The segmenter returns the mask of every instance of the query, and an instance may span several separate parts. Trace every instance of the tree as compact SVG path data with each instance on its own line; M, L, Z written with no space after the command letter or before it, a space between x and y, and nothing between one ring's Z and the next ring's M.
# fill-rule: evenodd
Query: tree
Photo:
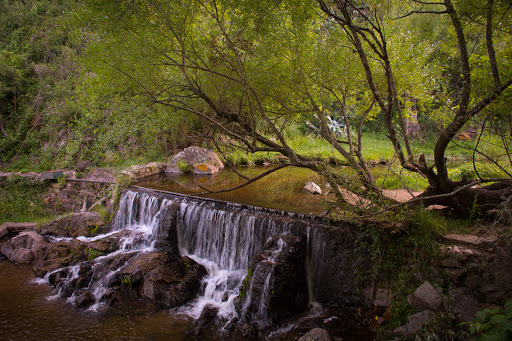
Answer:
M112 21L100 23L108 29L101 40L112 40L114 44L109 50L109 58L114 68L145 94L152 103L196 115L215 127L218 133L230 136L239 142L238 146L249 152L277 152L289 158L290 163L277 167L268 173L289 165L310 168L325 175L331 181L340 201L344 198L336 185L343 180L336 173L320 161L301 155L288 145L284 130L287 126L313 110L320 112L318 102L324 93L336 93L332 90L326 91L326 84L318 84L318 69L311 58L321 59L317 51L327 51L329 47L317 34L324 21L313 21L314 9L309 2L252 1L211 1L161 2L145 1L132 8L132 3L124 2L124 8L114 7L123 15ZM361 154L354 158L353 153L345 149L328 128L324 117L320 115L322 119L322 133L347 159L358 172L361 181L369 187L376 187L372 176ZM92 11L110 19L114 9L110 3L98 2ZM137 52L136 58L144 61L143 67L125 52ZM349 148L355 151L353 144L349 143ZM120 49L125 44L129 50ZM335 65L340 60L332 60Z
M505 57L511 49L503 40L510 39L509 31L499 28L511 20L510 6L505 3L495 3L489 0L485 7L469 1L462 1L455 3L450 0L429 2L414 0L404 4L410 6L404 14L398 13L397 18L405 18L414 15L446 15L451 25L451 31L456 35L459 58L458 72L461 76L460 85L451 96L454 112L447 125L440 130L434 151L434 165L428 166L424 154L416 159L405 131L403 110L400 100L400 94L391 60L385 24L382 16L385 11L392 11L370 2L365 3L344 0L326 1L318 0L322 10L339 24L350 38L364 68L367 82L376 101L384 114L390 139L402 166L409 171L420 173L428 179L430 186L420 197L425 204L443 204L451 207L461 214L467 214L476 206L482 213L494 208L503 200L504 196L510 196L512 189L509 178L488 186L473 188L476 184L496 180L490 179L452 181L449 176L445 156L446 149L457 133L474 118L480 115L489 115L486 109L506 96L512 83L512 77L509 73L509 62L505 58L500 65L497 57L496 40L500 41L500 54ZM488 83L486 78L476 79L477 68L472 64L467 35L475 30L472 25L485 30L485 40L472 36L472 44L484 44L488 69L492 77L492 83ZM386 82L384 87L379 87L376 80L376 74L384 75ZM369 58L379 60L378 67L371 66ZM395 119L400 124L401 136L394 128ZM507 151L509 139L504 145Z
M319 17L313 1L263 1L195 0L164 3L149 1L94 2L92 10L97 15L95 23L103 32L99 42L111 41L108 51L109 62L117 72L152 103L195 115L212 125L217 133L227 135L239 142L238 146L249 152L277 152L289 158L289 165L309 168L326 176L341 203L345 201L340 185L373 200L384 199L362 154L361 134L367 117L377 107L385 119L387 132L401 165L408 171L417 172L428 179L430 186L415 202L445 204L464 214L476 206L483 212L493 209L511 189L508 181L484 187L471 188L490 179L452 181L448 174L445 157L446 148L460 130L474 118L489 115L489 105L503 102L512 80L507 74L507 61L499 65L495 53L508 54L508 31L499 28L511 19L505 4L489 2L484 15L468 9L468 3L413 1L409 3L391 2L384 6L378 2L334 1L316 1L326 17ZM432 56L433 50L446 44L437 41L426 57L395 41L391 22L404 22L420 15L446 15L441 28L455 37L459 55L457 62L432 68L434 64L447 63ZM284 130L289 124L305 117L314 112L320 120L322 137L332 145L356 171L360 183L352 184L323 162L302 155L289 146ZM446 108L444 113L446 124L439 134L434 153L434 165L428 165L425 156L416 156L407 135L404 95L416 97L427 108L436 106ZM486 49L474 54L484 56L492 75L492 86L486 87L486 77L481 72L477 83L472 81L478 72L470 58L466 36L474 27L462 25L474 21L477 27L485 27ZM329 130L322 106L336 102L349 130L346 140L341 140ZM444 70L454 80L449 87L426 69ZM429 46L431 37L418 37L418 46ZM349 106L356 107L357 115L348 115ZM472 45L482 40L472 35ZM405 5L417 6L404 13ZM405 59L399 53L410 54ZM453 102L449 106L443 100Z

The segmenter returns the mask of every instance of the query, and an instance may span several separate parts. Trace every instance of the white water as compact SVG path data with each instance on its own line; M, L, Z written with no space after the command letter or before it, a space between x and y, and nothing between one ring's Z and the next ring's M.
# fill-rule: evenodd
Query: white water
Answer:
M217 203L180 198L164 199L141 192L126 191L122 196L119 209L108 233L91 238L83 237L76 238L82 241L93 241L111 237L115 234L121 234L119 250L108 255L96 258L92 262L94 276L88 286L95 298L95 302L90 309L95 311L102 306L102 298L107 291L109 280L127 264L106 272L102 263L120 254L150 252L155 250L155 244L159 239L159 220L161 212L172 203L179 203L177 215L177 225L180 254L188 256L206 268L208 273L202 281L202 289L199 297L185 306L178 308L177 311L197 319L205 306L210 305L219 308L218 316L228 322L236 317L235 304L238 297L238 291L247 273L251 259L262 250L265 243L271 236L288 231L291 227L285 220L277 221L258 209L243 212L235 205L225 205L219 208ZM68 276L64 283L69 283L78 277L79 265L56 270L55 272L66 270ZM316 259L308 257L308 270L311 279ZM264 304L265 300L261 299L260 314L262 318L268 317ZM315 254L317 248L323 249L322 245L314 245L315 249L308 252ZM309 284L310 296L313 297L312 284ZM308 245L311 230L307 227ZM269 273L265 290L268 291ZM49 273L44 279L48 280Z

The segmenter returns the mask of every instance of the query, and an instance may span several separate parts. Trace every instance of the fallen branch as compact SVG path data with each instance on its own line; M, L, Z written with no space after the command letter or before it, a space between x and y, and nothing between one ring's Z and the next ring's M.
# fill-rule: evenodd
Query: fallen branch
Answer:
M108 195L104 197L99 200L89 207L90 208L86 210L89 211L97 205L101 203L107 199L108 197Z

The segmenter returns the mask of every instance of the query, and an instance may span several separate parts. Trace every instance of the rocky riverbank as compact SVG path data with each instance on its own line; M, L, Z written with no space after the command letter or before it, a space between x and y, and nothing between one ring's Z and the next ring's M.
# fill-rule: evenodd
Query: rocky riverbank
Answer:
M403 222L389 233L388 229L345 222L315 226L316 222L294 227L287 215L261 225L292 226L270 233L249 261L239 285L221 297L223 304L233 299L238 318L230 321L220 318L219 307L206 305L189 331L190 337L211 339L266 338L271 333L277 339L313 338L334 336L349 339L371 339L376 331L383 340L422 335L434 329L443 336L452 330L459 339L467 338L467 329L459 323L471 321L480 309L502 306L512 295L512 257L505 237L510 233L507 226L473 229L470 234L447 234L436 238L428 255L421 258L422 266L417 266L418 258L406 256L424 253L413 241L404 237L413 234L416 227ZM38 275L44 278L80 309L96 309L100 307L123 307L129 302L145 302L156 309L178 307L192 301L206 291L204 279L209 270L195 260L179 254L177 224L184 221L183 211L179 217L180 202L161 204L166 200L162 195L146 196L145 202L124 209L126 214L140 215L143 209L155 204L142 225L150 226L158 213L158 225L151 230L141 230L133 226L127 229L109 223L115 209L114 173L109 170L93 169L80 181L57 182L49 185L44 201L47 206L58 206L77 213L67 214L44 224L28 223L6 223L0 226L0 253L14 263L31 264ZM401 245L401 274L379 272L390 259L385 257L381 242L390 238ZM150 164L131 167L121 172L132 181L178 168L178 160L173 164ZM228 233L220 231L211 241L214 248L227 243L225 239L233 238L233 242L242 243L241 236L224 237ZM189 171L196 166L204 173L206 158L182 163ZM239 208L222 206L223 213L207 213L208 217L218 217L231 214ZM100 203L108 213L102 215L89 210ZM42 174L23 175L35 181L42 181ZM255 230L242 238L251 239L261 231ZM254 223L255 212L248 214L247 222ZM229 286L236 282L233 277L225 282ZM68 173L69 180L76 180L75 173ZM3 179L17 175L1 173ZM308 335L315 328L325 329Z

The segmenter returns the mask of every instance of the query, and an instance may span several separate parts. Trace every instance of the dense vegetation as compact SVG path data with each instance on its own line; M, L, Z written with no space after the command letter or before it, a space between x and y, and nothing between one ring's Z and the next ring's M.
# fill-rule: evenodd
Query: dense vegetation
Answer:
M42 170L73 167L80 159L92 160L96 167L166 159L179 149L194 143L222 150L231 163L258 162L282 153L294 165L315 170L329 179L341 205L347 204L337 185L377 202L376 210L391 203L380 195L382 186L394 188L405 185L424 191L423 204L442 203L465 215L476 207L483 213L494 209L510 192L510 93L511 11L507 1L446 0L441 2L405 1L286 1L238 1L226 0L165 2L147 1L2 1L0 5L0 104L0 164L4 170ZM385 159L391 167L388 178L375 180L370 164ZM342 122L346 129L336 136L329 127L329 116ZM356 173L358 182L339 173L339 165L349 165ZM473 187L489 181L497 182L489 187Z

